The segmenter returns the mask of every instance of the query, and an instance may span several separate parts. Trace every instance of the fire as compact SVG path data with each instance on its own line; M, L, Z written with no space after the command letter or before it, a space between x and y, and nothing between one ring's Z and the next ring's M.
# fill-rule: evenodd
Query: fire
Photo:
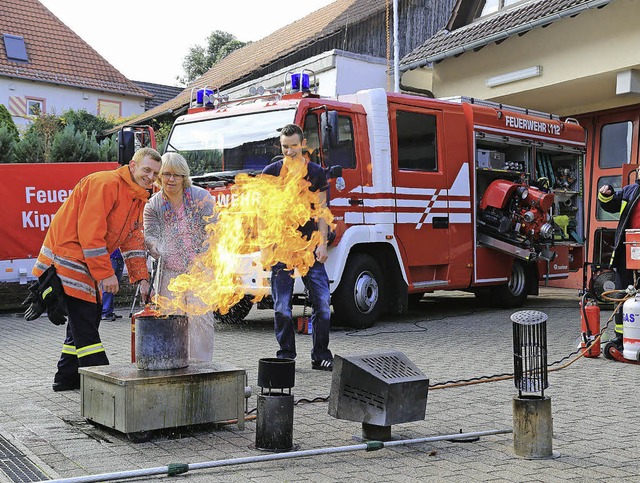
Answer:
M165 312L173 312L177 309L192 314L201 314L213 309L224 314L247 294L253 296L254 303L260 300L268 293L265 270L269 270L277 262L284 262L288 269L297 271L300 276L305 275L315 260L314 250L321 241L321 234L316 231L308 241L297 229L311 219L323 220L333 229L333 217L329 209L320 205L320 193L308 190L310 183L304 179L307 173L307 163L292 163L286 160L293 165L287 170L284 166L280 177L262 175L257 177L241 174L237 176L231 190L233 202L218 208L217 222L208 224L208 250L196 258L189 272L172 279L168 289L175 295L170 299L157 296L157 302ZM202 303L188 304L188 294L196 297Z

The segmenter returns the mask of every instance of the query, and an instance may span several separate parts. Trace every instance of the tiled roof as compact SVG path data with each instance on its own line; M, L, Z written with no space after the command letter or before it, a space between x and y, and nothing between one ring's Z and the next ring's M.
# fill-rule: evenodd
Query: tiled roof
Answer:
M503 40L513 35L521 34L533 28L545 26L563 18L575 15L590 8L600 8L613 0L534 0L505 9L494 14L477 20L453 31L442 29L422 45L406 56L401 61L401 69L404 70L458 55L466 51L477 49L490 43Z
M29 62L8 61L4 43L0 36L0 76L8 76L83 88L95 89L123 94L149 97L150 94L131 82L37 0L0 0L0 34L10 34L24 37Z
M148 110L172 99L182 92L185 88L139 81L131 81L135 84L153 95L153 98L147 98L145 102L145 110Z
M284 27L261 39L233 52L214 65L210 70L191 84L177 97L145 113L131 122L138 123L162 114L169 110L175 111L188 104L192 87L214 86L222 89L248 75L253 71L260 68L301 49L306 45L335 33L345 27L361 21L385 9L385 0L338 0Z

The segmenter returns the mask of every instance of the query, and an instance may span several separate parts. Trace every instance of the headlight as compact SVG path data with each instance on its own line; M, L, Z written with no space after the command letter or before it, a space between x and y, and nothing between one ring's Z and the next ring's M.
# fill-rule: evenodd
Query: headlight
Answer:
M528 188L525 186L522 186L518 187L516 192L518 197L522 200L524 200L528 197L529 193Z

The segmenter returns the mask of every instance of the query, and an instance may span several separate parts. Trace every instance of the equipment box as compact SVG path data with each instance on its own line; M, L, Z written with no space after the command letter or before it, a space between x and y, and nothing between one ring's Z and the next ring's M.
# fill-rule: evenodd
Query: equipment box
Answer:
M124 433L134 433L176 427L236 420L239 428L244 429L244 414L246 370L228 365L216 363L192 362L189 366L181 369L145 371L137 369L136 364L99 366L80 368L81 382L81 413L84 418Z
M626 264L628 270L640 270L640 229L626 229L625 232Z
M505 167L505 154L501 152L493 150L477 149L477 165L479 168L504 169Z

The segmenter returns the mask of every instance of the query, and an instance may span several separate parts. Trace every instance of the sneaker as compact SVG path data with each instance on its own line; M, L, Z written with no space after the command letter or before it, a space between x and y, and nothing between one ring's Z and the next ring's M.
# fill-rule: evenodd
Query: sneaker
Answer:
M319 370L328 371L332 371L333 369L333 361L331 360L320 360L318 361L312 361L312 369Z
M114 321L117 319L123 318L121 317L123 316L112 313L113 314L104 315L102 316L102 320L107 321Z

